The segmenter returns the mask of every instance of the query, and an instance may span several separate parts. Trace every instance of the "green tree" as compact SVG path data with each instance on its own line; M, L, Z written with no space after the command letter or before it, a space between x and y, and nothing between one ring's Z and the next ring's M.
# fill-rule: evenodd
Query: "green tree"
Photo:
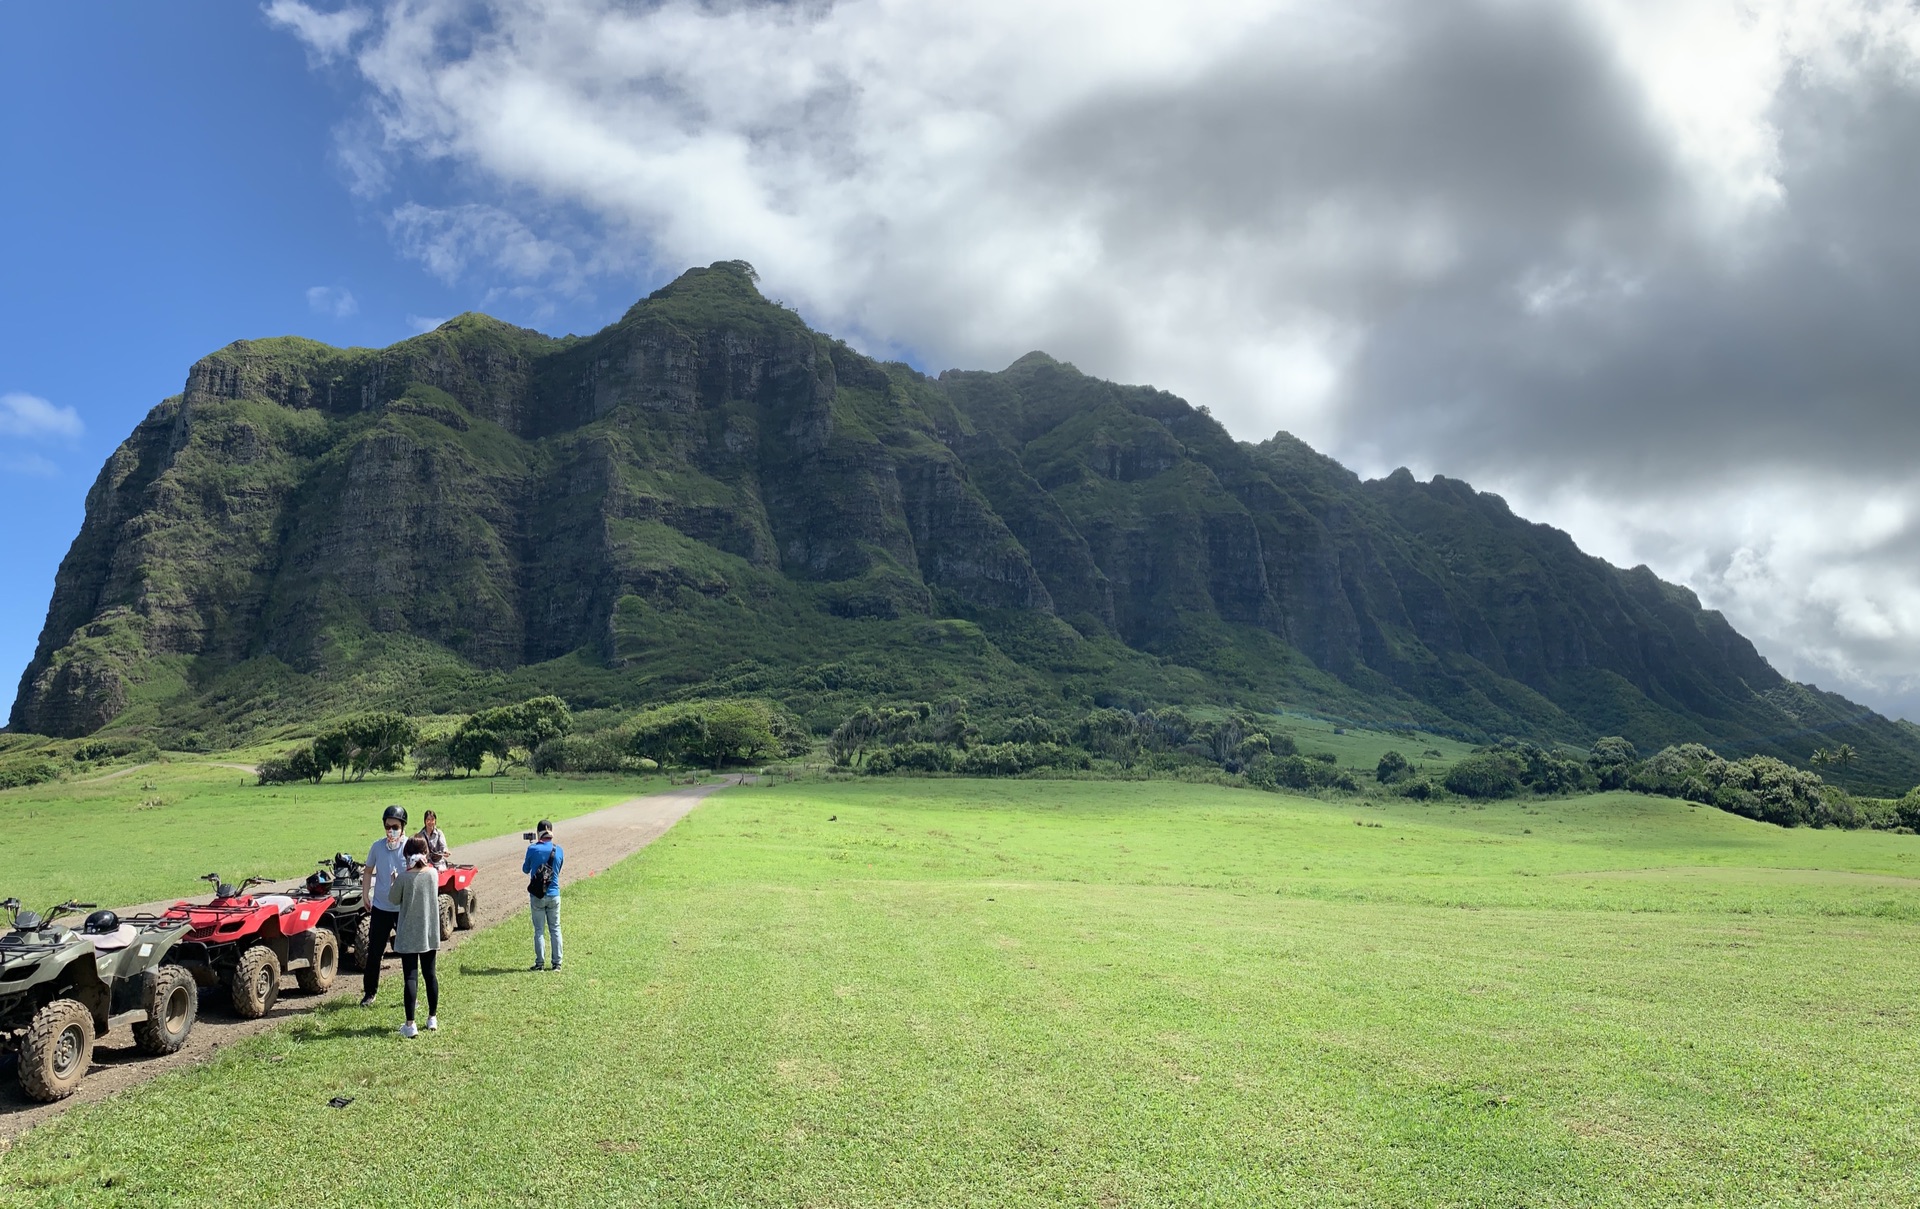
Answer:
M1446 773L1443 784L1449 791L1466 797L1484 799L1508 797L1517 793L1521 785L1522 762L1514 754L1500 749L1473 753L1458 762Z
M560 697L548 695L481 711L468 719L456 734L456 766L478 768L480 762L466 763L477 753L495 757L498 772L527 763L533 752L543 744L571 733L573 720L569 707ZM461 732L470 736L464 743L458 741Z
M1588 762L1600 788L1610 790L1624 787L1638 759L1637 751L1631 742L1619 736L1609 736L1597 740L1590 750Z
M1376 767L1376 781L1384 785L1393 784L1409 778L1413 772L1413 765L1400 752L1390 750L1381 757Z

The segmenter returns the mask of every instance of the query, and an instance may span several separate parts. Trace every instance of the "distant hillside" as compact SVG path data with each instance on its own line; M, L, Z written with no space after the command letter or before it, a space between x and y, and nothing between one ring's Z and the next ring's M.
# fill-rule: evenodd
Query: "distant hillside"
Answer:
M1617 570L1457 480L1361 479L1287 435L1238 443L1203 410L1153 388L1114 386L1036 352L998 373L948 372L937 380L862 356L761 297L744 263L691 270L591 338L554 339L472 314L384 350L338 349L295 337L234 343L192 366L184 393L157 406L105 465L57 581L44 632L11 714L11 728L72 737L110 727L178 744L221 746L297 721L370 705L451 712L542 689L588 709L727 692L771 695L823 728L859 703L963 695L979 715L1157 703L1274 705L1458 733L1582 741L1616 732L1647 748L1684 740L1799 759L1842 740L1861 754L1841 780L1890 794L1920 783L1920 742L1913 729L1778 675L1721 616L1645 569Z

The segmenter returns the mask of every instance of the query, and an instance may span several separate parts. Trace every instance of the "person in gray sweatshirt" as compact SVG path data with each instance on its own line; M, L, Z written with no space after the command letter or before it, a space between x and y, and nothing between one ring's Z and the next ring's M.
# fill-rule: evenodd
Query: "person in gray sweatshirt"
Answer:
M438 872L429 861L427 841L415 836L405 843L406 870L394 878L387 900L397 913L393 947L402 960L406 1019L400 1031L402 1037L413 1038L418 1032L415 1022L419 983L423 974L426 986L429 1014L426 1029L437 1030L438 982L436 968L437 951L441 941L438 895Z

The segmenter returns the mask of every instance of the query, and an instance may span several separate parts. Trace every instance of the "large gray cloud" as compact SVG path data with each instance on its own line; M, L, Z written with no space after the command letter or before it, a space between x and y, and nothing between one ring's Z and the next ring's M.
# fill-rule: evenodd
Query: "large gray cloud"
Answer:
M1920 489L1905 462L1919 423L1920 343L1910 336L1920 283L1910 202L1920 184L1920 21L1905 3L1585 0L1211 0L1135 7L1078 0L982 0L968 5L615 3L611 0L414 0L364 12L275 0L268 15L305 39L319 61L348 60L368 87L368 113L342 130L353 186L378 199L422 159L449 162L476 185L460 205L431 211L391 193L395 237L436 271L537 311L540 292L576 293L595 276L741 256L818 324L933 365L995 366L1040 346L1105 376L1155 383L1207 404L1244 437L1288 427L1367 472L1409 466L1471 477L1618 562L1647 561L1722 607L1787 671L1909 713L1920 660Z

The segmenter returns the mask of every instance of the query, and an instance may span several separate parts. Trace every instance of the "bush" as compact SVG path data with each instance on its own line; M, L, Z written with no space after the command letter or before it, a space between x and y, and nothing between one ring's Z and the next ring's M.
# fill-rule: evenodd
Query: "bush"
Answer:
M306 781L318 784L323 779L327 770L316 762L311 746L303 746L291 750L283 756L262 761L257 770L257 784L264 785L285 784Z
M158 756L158 748L152 741L127 737L117 737L105 739L88 739L75 746L71 752L71 759L78 764L130 757L152 759Z
M881 749L868 759L862 771L871 775L881 775L898 771L941 772L952 771L956 762L955 750L944 744L925 742L912 742Z
M1430 779L1422 777L1405 783L1398 791L1402 796L1412 799L1424 801L1432 798L1434 791L1434 786Z
M1377 765L1375 773L1376 779L1380 784L1389 785L1405 780L1413 775L1413 765L1397 751L1389 751L1382 756Z
M1332 767L1316 758L1296 754L1283 757L1267 756L1253 762L1245 772L1249 784L1272 792L1282 788L1294 789L1335 788L1352 791L1360 787L1349 772Z
M1512 753L1500 749L1473 753L1455 764L1447 773L1443 782L1446 789L1461 796L1478 799L1492 799L1513 796L1521 788L1522 761Z
M57 780L60 774L60 768L55 762L41 757L27 757L0 762L0 790L27 787Z
M1756 756L1734 761L1725 760L1701 744L1672 745L1632 769L1625 786L1638 792L1668 796L1709 805L1750 818L1783 826L1802 825L1856 827L1866 824L1867 816L1843 793L1826 785L1817 774L1797 769L1774 757Z
M410 749L419 742L419 730L409 718L396 712L384 711L353 716L316 737L308 750L312 762L319 770L316 781L332 770L340 771L342 780L361 780L370 771L391 771L400 768Z
M639 771L640 759L629 754L625 744L625 737L613 732L602 732L594 735L570 735L549 739L536 748L529 759L529 766L535 774L562 773L599 773Z
M655 708L636 715L625 725L627 755L654 760L660 765L691 764L713 768L805 754L812 746L805 728L792 716L766 700L745 698L714 701L697 701Z
M1610 736L1599 740L1591 747L1588 764L1600 789L1612 790L1624 787L1638 760L1638 754L1632 742L1617 736Z

